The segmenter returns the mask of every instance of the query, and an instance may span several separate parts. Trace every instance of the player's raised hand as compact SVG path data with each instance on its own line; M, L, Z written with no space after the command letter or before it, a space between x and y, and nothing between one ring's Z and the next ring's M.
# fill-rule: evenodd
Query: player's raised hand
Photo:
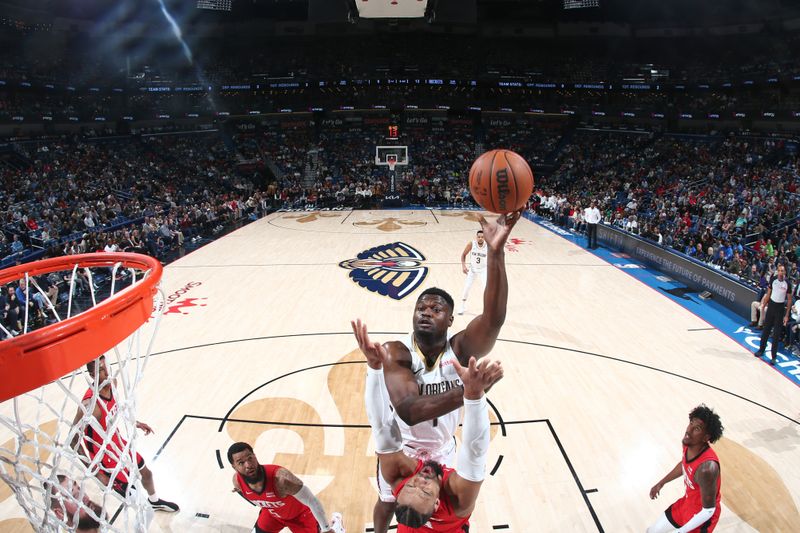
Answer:
M482 215L479 220L484 234L484 239L490 249L495 250L501 249L505 244L512 229L519 219L524 208L511 213L499 215L496 219L491 222L487 221Z
M504 376L502 365L500 361L495 361L496 367L495 375L495 379L484 389L484 393L488 393L494 384L501 380Z
M479 362L472 356L469 361L468 367L464 367L455 359L453 363L456 370L464 386L464 399L478 399L484 394L485 390L489 388L503 377L503 369L501 363L483 358Z
M375 369L381 369L384 360L388 358L388 354L385 348L379 342L371 342L369 338L366 325L359 318L351 322L352 328L360 349L365 356L369 367Z

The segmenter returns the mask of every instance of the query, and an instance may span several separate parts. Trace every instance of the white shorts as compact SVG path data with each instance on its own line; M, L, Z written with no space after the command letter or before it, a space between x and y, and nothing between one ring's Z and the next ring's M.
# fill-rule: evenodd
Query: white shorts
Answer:
M404 446L403 451L407 456L424 461L432 460L451 468L455 467L456 453L456 446L455 437L452 441L435 452L430 453L425 450L419 450ZM377 464L377 482L380 500L384 502L395 502L396 500L393 494L391 485L383 478L380 467L380 460L378 457Z

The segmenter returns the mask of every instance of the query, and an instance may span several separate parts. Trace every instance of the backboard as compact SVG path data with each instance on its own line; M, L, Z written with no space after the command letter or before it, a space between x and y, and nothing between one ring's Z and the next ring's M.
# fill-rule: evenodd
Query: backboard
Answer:
M423 18L428 2L427 0L357 0L356 4L358 11L359 17L364 19L375 18Z
M407 146L395 145L397 146L376 146L375 160L375 164L381 166L399 165L408 165L408 150Z

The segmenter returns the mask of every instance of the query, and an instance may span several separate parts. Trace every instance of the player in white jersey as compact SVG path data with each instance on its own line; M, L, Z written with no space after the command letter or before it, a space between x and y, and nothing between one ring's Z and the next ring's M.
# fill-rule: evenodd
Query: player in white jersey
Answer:
M466 312L466 303L470 289L476 277L480 279L484 289L486 285L487 271L486 267L488 247L485 242L483 230L478 230L475 239L468 243L463 252L461 258L462 269L463 273L467 275L463 291L461 305L458 312L459 316ZM465 262L469 256L469 265Z
M455 448L454 437L463 403L463 389L451 361L457 358L462 366L467 365L470 355L478 358L488 354L494 345L505 319L508 293L508 285L505 267L504 247L511 230L520 217L520 211L500 216L491 223L480 217L487 248L487 278L483 302L483 312L473 319L464 329L448 337L448 329L453 323L454 301L448 293L436 287L423 291L416 302L413 318L413 333L406 339L379 344L370 341L365 324L358 320L351 323L360 348L372 365L380 368L385 384L384 394L394 410L403 438L404 451L411 456L436 461L447 466L454 466ZM375 533L387 533L396 504L390 486L382 477L378 468L378 479L380 496L373 513Z

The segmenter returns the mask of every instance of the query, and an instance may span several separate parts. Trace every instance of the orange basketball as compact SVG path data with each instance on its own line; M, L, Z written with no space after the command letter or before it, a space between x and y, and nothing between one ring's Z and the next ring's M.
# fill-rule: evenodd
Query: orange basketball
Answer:
M523 157L513 151L502 149L495 149L486 152L476 159L471 168L469 175L469 187L474 200L482 207L491 212L502 214L513 212L525 206L533 191L534 185L534 177L531 169Z

